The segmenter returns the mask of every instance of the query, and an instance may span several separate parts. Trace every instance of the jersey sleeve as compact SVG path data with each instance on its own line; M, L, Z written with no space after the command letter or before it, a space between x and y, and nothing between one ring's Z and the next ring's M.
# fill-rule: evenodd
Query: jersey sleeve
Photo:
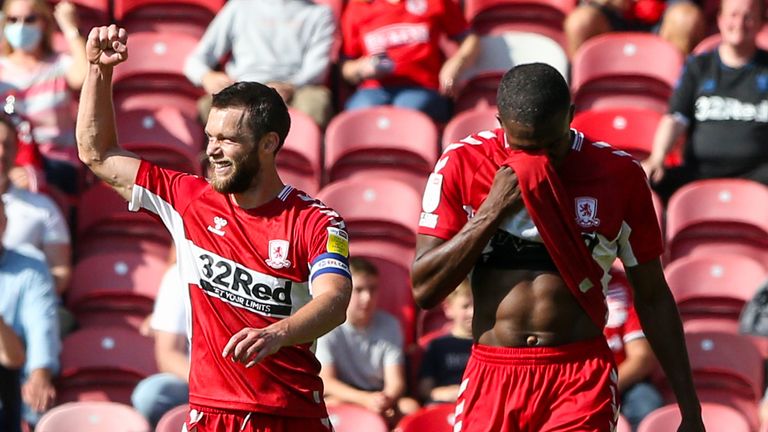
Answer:
M349 240L344 221L340 215L332 209L327 207L318 200L313 205L318 210L313 216L313 222L306 225L305 234L309 250L308 261L310 263L309 276L310 287L313 280L320 275L330 273L337 274L351 279L348 261L349 257Z
M642 169L636 162L630 162L631 168L625 177L627 182L626 204L623 221L618 243L618 256L626 267L633 267L659 257L663 251L661 232L654 207L648 182Z
M459 155L456 151L446 151L437 163L433 173L429 176L422 200L422 211L419 221L418 233L432 236L447 240L451 238L466 224L468 216L463 206L462 197L462 186L465 179L462 173L461 161Z
M130 211L144 210L158 216L173 234L173 227L182 227L181 216L189 204L197 198L208 186L207 181L198 176L162 168L142 159L135 181L129 206Z
M689 122L694 118L695 110L695 106L696 88L700 79L700 74L696 56L692 57L686 63L670 99L668 113L682 117L684 121Z
M465 35L469 30L469 25L457 1L453 0L440 0L443 4L443 8L444 12L441 17L440 23L442 28L449 37L455 39Z

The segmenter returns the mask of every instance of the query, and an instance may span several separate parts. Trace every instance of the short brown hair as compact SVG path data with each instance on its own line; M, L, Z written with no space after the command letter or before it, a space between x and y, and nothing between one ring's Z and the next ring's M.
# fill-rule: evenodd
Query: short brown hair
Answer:
M350 269L352 273L360 273L372 276L378 276L379 272L376 266L368 260L364 258L356 257L351 257L349 263Z

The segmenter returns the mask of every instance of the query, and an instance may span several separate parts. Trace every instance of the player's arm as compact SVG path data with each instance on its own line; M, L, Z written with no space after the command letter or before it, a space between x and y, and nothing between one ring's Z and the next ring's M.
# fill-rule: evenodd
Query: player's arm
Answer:
M245 328L232 336L223 351L222 355L245 364L247 368L253 366L267 356L274 353L284 346L296 345L313 341L344 322L346 318L346 309L350 299L351 291L351 282L349 277L334 273L325 273L318 276L312 281L313 299L289 317L262 329L252 328Z
M680 431L704 431L701 421L701 407L695 391L680 318L676 304L664 276L660 260L657 258L635 266L626 268L626 274L635 292L635 308L647 338L666 375L675 394L683 419Z
M86 55L89 63L88 69L81 93L76 129L79 157L97 176L109 184L126 200L130 200L132 188L141 160L134 154L118 147L112 96L112 75L114 67L127 59L127 34L125 30L114 25L92 28L86 43Z
M500 222L513 208L522 204L516 174L508 167L502 167L496 174L493 184L487 197L473 217L448 241L434 236L420 234L417 239L416 252L411 274L414 296L418 305L423 308L430 308L436 306L457 286L463 281L476 262L480 254L496 231ZM461 203L453 203L454 207Z

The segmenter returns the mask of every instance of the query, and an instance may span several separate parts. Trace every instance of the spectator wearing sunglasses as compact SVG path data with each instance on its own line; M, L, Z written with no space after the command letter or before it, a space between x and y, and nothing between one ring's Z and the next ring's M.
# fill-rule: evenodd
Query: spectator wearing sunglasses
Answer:
M75 6L67 1L59 2L53 11L44 0L6 0L3 7L4 19L3 30L4 44L0 59L0 101L13 95L17 112L31 121L33 136L44 158L44 169L48 183L73 196L77 191L77 168L79 164L75 142L72 90L79 91L84 79L87 63L84 50L84 39L78 31ZM51 38L57 26L67 43L68 53L54 52Z

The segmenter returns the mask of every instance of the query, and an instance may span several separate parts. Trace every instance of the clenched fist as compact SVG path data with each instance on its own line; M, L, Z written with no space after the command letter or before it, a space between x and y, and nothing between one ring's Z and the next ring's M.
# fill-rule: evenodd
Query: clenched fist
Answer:
M88 61L92 64L107 68L111 68L124 61L128 58L127 39L127 31L113 24L109 26L94 27L89 33L86 44L86 54Z

